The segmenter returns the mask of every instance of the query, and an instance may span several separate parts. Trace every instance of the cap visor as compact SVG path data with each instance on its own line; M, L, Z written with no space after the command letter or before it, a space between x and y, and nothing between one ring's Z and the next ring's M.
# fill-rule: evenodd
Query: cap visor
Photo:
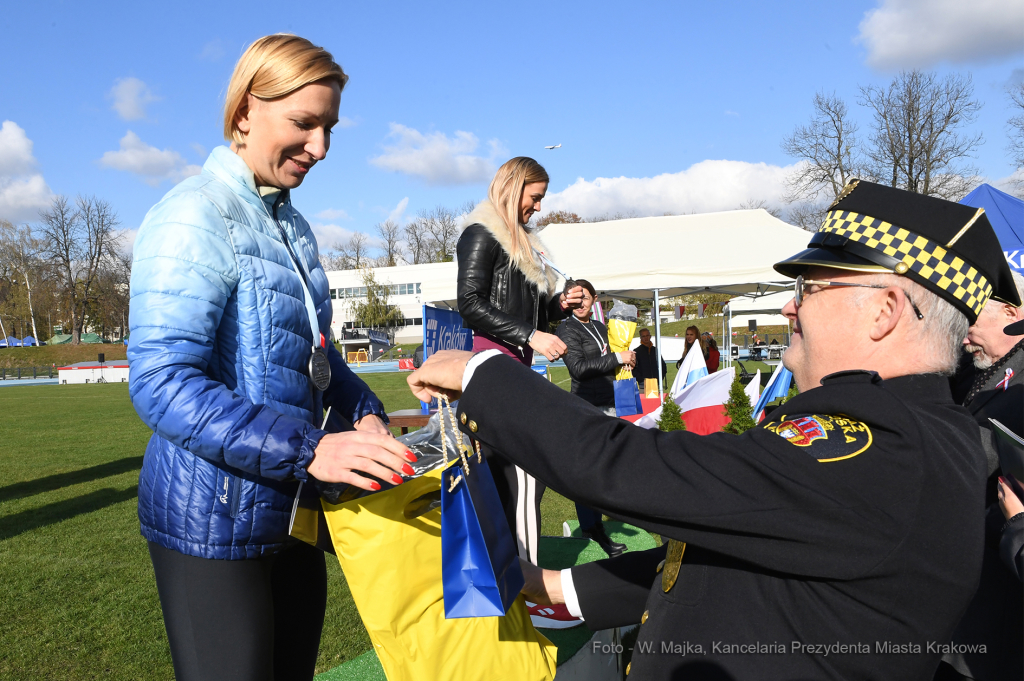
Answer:
M1004 327L1004 333L1007 335L1024 335L1024 320L1020 320Z
M782 275L793 278L803 273L807 268L816 266L862 272L891 272L892 270L843 250L816 247L807 249L789 258L774 265L774 269Z

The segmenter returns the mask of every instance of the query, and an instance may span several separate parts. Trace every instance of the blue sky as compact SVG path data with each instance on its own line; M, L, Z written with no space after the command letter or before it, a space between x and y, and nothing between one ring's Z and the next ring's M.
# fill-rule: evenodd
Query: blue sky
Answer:
M851 105L866 137L870 115L855 104L859 85L884 85L898 69L916 67L973 74L976 97L986 104L973 128L986 136L975 162L991 183L1015 172L1005 148L1010 107L1004 88L1024 74L1024 0L878 0L841 3L802 2L646 3L566 2L539 4L389 2L385 3L97 3L63 2L9 3L0 17L5 63L0 75L0 217L28 222L52 194L93 194L112 203L128 231L138 226L149 208L181 178L195 171L221 139L221 101L235 61L246 45L264 33L294 32L328 48L351 76L340 107L348 127L338 127L329 156L293 195L294 202L315 227L323 248L390 216L406 221L422 209L481 199L495 167L510 156L530 154L545 164L552 178L547 206L593 215L630 210L643 214L731 209L748 198L780 205L781 179L795 160L784 155L779 142L809 118L815 91L834 91Z

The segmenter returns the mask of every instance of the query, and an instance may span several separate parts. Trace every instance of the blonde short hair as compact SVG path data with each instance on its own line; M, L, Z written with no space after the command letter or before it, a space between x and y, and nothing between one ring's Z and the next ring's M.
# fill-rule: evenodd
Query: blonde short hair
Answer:
M526 157L516 157L503 164L498 170L489 187L488 198L510 231L512 250L510 254L512 261L517 264L523 261L535 261L527 236L525 227L519 223L519 210L525 185L538 182L549 182L549 178L544 168L534 159Z
M259 39L247 48L237 63L227 89L224 112L224 139L244 145L245 136L235 125L235 116L249 93L258 99L269 100L285 96L310 83L331 78L344 90L348 77L329 52L305 39L291 34L274 34Z

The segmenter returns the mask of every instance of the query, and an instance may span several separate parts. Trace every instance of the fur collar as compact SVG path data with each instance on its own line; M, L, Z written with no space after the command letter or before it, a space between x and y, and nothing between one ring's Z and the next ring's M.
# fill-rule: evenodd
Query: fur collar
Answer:
M474 224L479 224L486 228L510 258L526 279L537 286L539 291L544 292L550 297L555 294L558 276L553 269L544 265L538 255L535 261L511 258L511 237L504 222L489 199L485 199L468 215L463 224L462 229ZM528 239L533 250L538 253L547 250L535 233L528 231Z

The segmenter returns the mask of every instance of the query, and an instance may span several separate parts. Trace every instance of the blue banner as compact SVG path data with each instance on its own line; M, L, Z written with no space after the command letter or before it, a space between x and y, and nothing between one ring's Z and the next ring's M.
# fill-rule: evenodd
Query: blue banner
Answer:
M390 340L385 332L376 330L368 330L367 333L368 339L373 343L383 346L388 349L391 345Z
M424 337L423 346L423 359L426 360L431 355L440 350L460 350L471 351L473 342L471 331L463 326L463 321L458 312L436 308L425 304L423 310Z
M422 356L424 361L437 351L444 350L460 350L471 351L473 344L472 332L463 326L463 320L457 311L440 309L424 304L423 309L423 323L424 335ZM437 409L437 400L435 399L428 403L421 402L421 409L424 414Z

